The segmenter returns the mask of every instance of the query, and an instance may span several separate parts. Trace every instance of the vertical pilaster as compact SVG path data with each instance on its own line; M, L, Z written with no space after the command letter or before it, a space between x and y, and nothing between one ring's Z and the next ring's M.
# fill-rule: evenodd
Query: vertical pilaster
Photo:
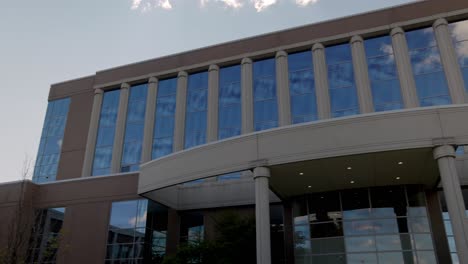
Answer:
M209 69L208 78L209 78L208 83L208 98L207 129L207 142L217 141L218 137L218 111L219 89L219 67L216 65L210 65Z
M278 109L279 126L285 126L291 124L291 118L290 95L289 87L288 66L288 54L284 51L278 51L276 54L276 74Z
M86 177L91 176L94 157L95 148L99 123L99 119L102 105L103 97L103 93L104 93L102 89L95 89L94 94L93 103L87 140L82 172L82 177Z
M188 73L184 71L178 72L177 87L176 110L174 136L173 151L175 152L183 150L184 146L185 119L186 109L187 84Z
M256 242L257 260L257 264L271 264L271 252L270 229L269 195L269 186L270 170L265 167L258 167L254 169L255 193L255 207L256 229Z
M392 43L394 52L394 56L397 68L399 78L400 82L401 92L404 102L405 108L414 108L419 106L419 102L417 94L416 86L410 61L408 48L404 31L399 27L395 27L397 28L393 28L390 34L392 38Z
M325 54L325 50L324 46L320 43L315 43L312 48L313 58L313 64L315 84L316 95L317 101L317 111L319 119L327 119L331 118L331 112L329 90L328 77L328 73Z
M433 26L437 43L440 53L441 59L446 77L448 86L450 92L451 98L453 104L462 104L466 102L466 95L464 87L464 82L462 74L457 59L456 53L449 30L447 21L442 18L435 20Z
M353 66L358 98L359 102L360 111L362 114L369 113L374 111L372 96L368 72L368 68L364 45L364 41L361 36L355 35L350 40L352 55Z
M242 134L253 132L254 128L253 123L254 123L253 116L253 69L252 60L249 58L244 58L241 63L241 88L242 110Z
M113 146L113 150L111 164L111 173L120 173L120 168L123 148L123 144L125 132L125 128L127 113L130 84L124 82L121 86L119 104L115 130L115 134Z
M468 237L467 222L465 212L465 206L455 163L455 154L454 147L449 145L443 145L435 148L433 154L438 163L440 176L449 215L452 226L455 241L458 255L461 263L468 264Z
M156 100L158 85L158 79L154 77L150 77L148 83L148 90L147 94L145 115L144 134L142 147L142 151L141 162L143 163L147 162L151 160L152 148L152 144L154 128L155 122L154 124L155 118Z

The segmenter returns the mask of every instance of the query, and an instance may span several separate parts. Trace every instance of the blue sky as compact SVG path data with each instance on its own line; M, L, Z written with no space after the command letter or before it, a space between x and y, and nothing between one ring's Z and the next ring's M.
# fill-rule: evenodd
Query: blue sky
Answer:
M46 107L48 92L51 84L90 75L100 70L237 39L378 9L413 2L406 0L201 0L51 0L35 1L31 0L15 1L0 0L0 78L1 82L0 111L0 119L2 126L0 133L0 164L2 171L0 182L21 179L23 163L27 159L34 160L36 154Z

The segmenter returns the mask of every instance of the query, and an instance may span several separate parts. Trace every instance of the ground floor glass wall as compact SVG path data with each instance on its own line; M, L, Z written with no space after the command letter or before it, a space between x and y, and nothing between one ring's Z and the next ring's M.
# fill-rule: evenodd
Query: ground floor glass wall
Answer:
M426 264L437 263L426 205L425 194L419 186L393 186L389 187L379 187L309 194L295 199L293 205L295 264L308 263L380 263L422 263Z

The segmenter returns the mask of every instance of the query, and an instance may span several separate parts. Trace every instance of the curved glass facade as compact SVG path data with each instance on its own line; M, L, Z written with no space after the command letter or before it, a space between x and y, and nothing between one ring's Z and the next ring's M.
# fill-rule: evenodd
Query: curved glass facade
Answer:
M241 118L241 70L240 65L235 65L233 66L221 68L219 72L219 87L218 110L218 138L223 139L242 134L241 133L241 125L242 127Z
M461 70L465 84L465 91L468 91L468 21L466 20L458 22L450 24L451 33L455 48L455 50Z
M253 62L253 90L254 112L254 130L259 131L276 127L278 126L278 110L277 103L276 80L276 69L275 58L261 60Z
M208 72L200 72L202 73L190 74L188 78L187 96L186 105L185 128L185 132L184 149L189 148L206 143L207 115L207 111L208 103L207 105L208 91Z

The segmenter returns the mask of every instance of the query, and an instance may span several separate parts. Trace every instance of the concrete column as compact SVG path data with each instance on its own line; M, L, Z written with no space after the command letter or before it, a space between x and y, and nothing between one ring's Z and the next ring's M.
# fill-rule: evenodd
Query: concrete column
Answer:
M440 175L451 223L452 227L458 255L459 255L460 263L468 263L468 237L467 222L465 212L465 207L455 163L455 154L454 147L449 145L443 145L435 148L433 154L438 163Z
M94 89L94 96L92 109L88 134L84 159L82 173L82 177L86 177L91 176L93 163L98 130L100 114L102 105L103 97L103 93L104 93L102 89Z
M217 141L218 137L218 111L219 89L219 67L216 65L210 65L208 72L209 76L208 83L208 102L207 125L207 142Z
M167 255L171 256L176 254L180 239L180 217L177 210L169 208L168 211L168 221L167 230L166 247L166 251Z
M410 61L408 48L404 31L399 27L395 27L397 28L393 28L390 34L392 38L392 43L394 52L394 56L400 82L401 90L402 97L404 102L405 108L414 108L419 106L419 101L412 69Z
M178 74L177 86L176 107L175 126L174 130L174 134L173 151L175 152L180 151L184 149L184 144L185 122L186 107L187 87L187 82L188 74L184 71L180 71Z
M278 112L279 126L285 126L291 124L291 117L290 94L289 86L288 67L288 54L284 51L278 51L276 54L276 74L277 92L278 108Z
M453 104L464 104L467 100L465 91L464 86L464 82L460 67L458 63L457 58L456 52L453 44L452 39L448 26L448 23L445 19L441 18L435 21L433 25L434 30L437 43L440 53L441 59L446 77L449 90L451 98Z
M254 131L253 108L253 71L252 60L249 58L244 58L241 63L241 88L242 110L242 134L253 132Z
M154 77L150 77L148 81L148 90L147 94L145 115L144 134L142 147L142 151L141 162L143 163L147 162L151 160L153 135L155 122L155 118L156 100L158 85L158 79Z
M119 173L121 164L124 137L125 133L125 127L127 115L128 102L130 85L127 83L122 83L120 93L119 105L116 123L115 134L113 146L113 150L111 164L111 173Z
M372 95L368 72L368 68L364 45L364 41L361 36L355 35L350 40L352 55L353 66L358 98L359 102L360 111L362 114L367 113L374 112L374 108L373 104Z
M257 260L257 264L271 264L271 252L270 229L269 197L269 186L270 170L265 167L258 167L254 169L255 193L255 206L256 228L256 244Z
M312 48L313 58L313 66L314 72L315 86L317 105L317 111L319 119L327 119L331 118L331 112L329 91L328 76L328 71L327 67L325 54L325 50L324 46L320 43L315 43Z

